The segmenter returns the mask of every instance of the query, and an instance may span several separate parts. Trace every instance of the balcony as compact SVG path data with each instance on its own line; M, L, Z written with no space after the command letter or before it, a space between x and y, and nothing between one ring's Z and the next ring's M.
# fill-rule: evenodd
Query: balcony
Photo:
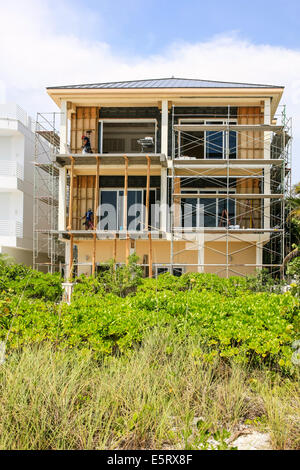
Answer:
M23 224L21 221L7 220L0 220L0 237L15 237L22 238L23 236Z
M24 171L24 167L15 161L0 160L0 191L4 192L9 191L22 191L23 189Z
M31 119L23 109L19 106L15 104L11 103L12 104L1 104L0 107L0 122L3 121L17 121L24 125L26 127L32 128L33 127L33 123Z
M0 160L0 177L16 177L22 180L24 179L24 167L17 162L16 161L4 160Z

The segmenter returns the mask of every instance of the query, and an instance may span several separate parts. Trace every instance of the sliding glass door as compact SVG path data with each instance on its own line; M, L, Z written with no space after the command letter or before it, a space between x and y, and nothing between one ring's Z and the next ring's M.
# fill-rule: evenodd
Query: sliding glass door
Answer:
M100 201L100 230L109 230L113 231L118 230L124 230L124 193L123 189L106 189L101 190ZM127 231L141 231L145 229L145 205L145 189L129 189L127 199ZM150 202L154 200L155 205L155 190L150 190ZM149 213L149 223L151 227L150 217L151 213ZM154 209L153 211L153 216L155 216Z

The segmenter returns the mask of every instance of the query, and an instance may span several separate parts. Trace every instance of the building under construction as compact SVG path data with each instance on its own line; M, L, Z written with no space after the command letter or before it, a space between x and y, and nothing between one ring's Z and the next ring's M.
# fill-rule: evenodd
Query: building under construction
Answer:
M37 150L44 144L45 152L37 151L35 159L35 187L37 196L35 202L35 261L43 244L47 246L50 261L46 266L49 271L61 269L67 278L84 273L90 275L104 269L107 262L113 260L117 265L127 262L130 254L136 253L147 277L168 271L176 275L186 272L211 272L221 276L244 275L266 268L275 275L279 273L285 254L290 248L289 232L286 225L285 197L290 190L291 120L286 117L285 108L279 104L284 87L266 85L231 83L172 78L151 80L52 87L47 90L61 111L52 115L38 114L36 131Z

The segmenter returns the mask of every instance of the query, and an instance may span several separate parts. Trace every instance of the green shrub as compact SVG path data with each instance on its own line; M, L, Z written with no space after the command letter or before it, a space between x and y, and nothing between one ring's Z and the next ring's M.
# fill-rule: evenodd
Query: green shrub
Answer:
M60 300L62 293L62 279L59 273L52 274L39 272L27 266L18 264L6 263L0 263L0 290L7 292L11 292L18 295L22 295L26 297L43 299L47 301L56 301Z

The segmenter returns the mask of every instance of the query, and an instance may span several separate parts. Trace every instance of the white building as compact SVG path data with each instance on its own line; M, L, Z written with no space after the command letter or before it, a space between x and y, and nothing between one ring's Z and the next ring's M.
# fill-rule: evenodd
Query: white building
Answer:
M0 104L0 253L5 253L14 258L17 262L32 265L33 229L33 210L34 164L33 166L35 140L33 123L25 111L15 104Z

